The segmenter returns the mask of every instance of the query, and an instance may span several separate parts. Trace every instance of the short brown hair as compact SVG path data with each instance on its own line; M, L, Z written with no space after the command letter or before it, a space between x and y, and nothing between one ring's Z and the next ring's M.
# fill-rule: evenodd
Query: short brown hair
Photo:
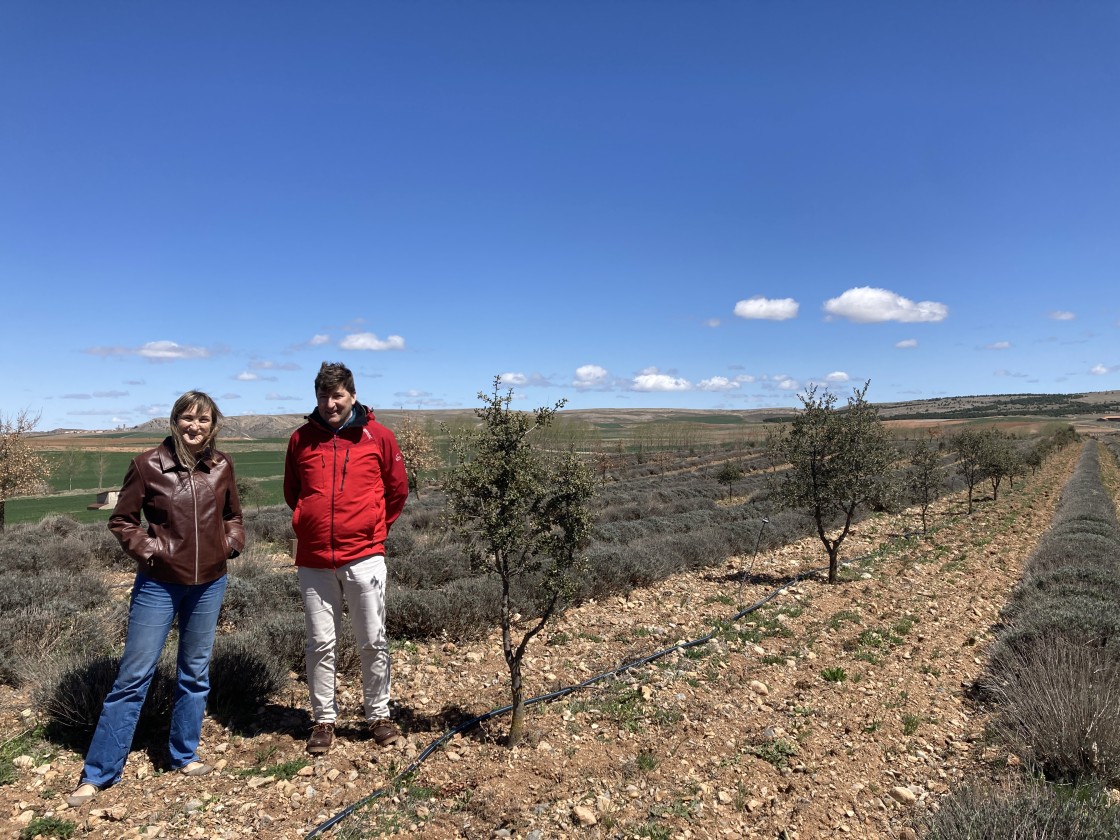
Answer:
M315 379L315 390L316 394L331 392L338 387L342 387L350 394L356 396L356 389L353 375L349 368L338 362L323 362Z

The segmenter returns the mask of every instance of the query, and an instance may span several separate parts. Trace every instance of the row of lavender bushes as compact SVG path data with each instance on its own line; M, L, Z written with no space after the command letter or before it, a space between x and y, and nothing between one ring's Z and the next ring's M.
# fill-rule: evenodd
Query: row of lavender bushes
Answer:
M1103 484L1101 469L1102 448L1095 439L1086 441L1075 470L1064 489L1052 523L1025 564L1022 577L1007 604L978 695L992 709L991 737L1019 757L1023 773L996 783L976 782L951 793L926 822L924 836L929 840L965 840L969 838L1062 838L1066 840L1103 840L1120 837L1120 811L1107 792L1120 784L1120 529L1113 497ZM1115 448L1102 456L1115 459Z

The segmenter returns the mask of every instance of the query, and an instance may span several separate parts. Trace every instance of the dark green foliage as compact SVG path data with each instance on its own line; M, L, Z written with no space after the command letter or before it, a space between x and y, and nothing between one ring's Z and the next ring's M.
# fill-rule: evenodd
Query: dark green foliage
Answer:
M210 665L211 688L206 707L216 719L225 725L241 724L251 719L267 699L285 683L289 668L269 645L268 633L252 629L216 638Z
M51 738L79 751L85 750L98 720L104 700L112 687L120 665L120 658L116 656L77 656L67 660L60 660L43 678L36 692L36 702L48 720L47 731ZM166 650L151 683L139 720L136 738L152 738L154 733L166 732L175 680L174 656L168 657Z
M874 406L865 401L866 383L863 389L854 391L844 410L836 409L836 396L827 392L819 397L814 386L799 396L803 407L787 429L770 440L771 453L790 465L776 474L775 488L785 506L809 512L817 526L817 533L829 557L828 583L838 582L839 551L850 530L858 508L882 509L889 505L893 495L891 466L896 452ZM842 521L839 533L829 534L829 527L836 518Z
M1089 790L1068 791L1037 783L1013 792L974 785L959 789L939 801L938 809L922 819L918 827L924 840L1008 840L1015 838L1034 840L1113 840L1120 835L1120 810L1111 804L1106 793Z

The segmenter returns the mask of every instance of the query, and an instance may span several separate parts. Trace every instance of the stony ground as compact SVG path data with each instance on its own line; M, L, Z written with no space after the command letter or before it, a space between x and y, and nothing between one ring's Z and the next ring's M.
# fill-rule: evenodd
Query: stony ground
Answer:
M844 545L844 557L854 561L837 587L816 576L801 580L732 625L726 619L824 560L819 541L809 540L754 558L748 582L740 584L751 557L573 610L533 643L526 679L530 697L578 683L720 627L710 643L678 651L529 710L527 738L513 750L502 744L508 718L498 716L436 748L401 785L380 793L323 835L443 838L739 838L909 838L911 819L964 777L1007 775L1014 759L984 740L985 717L965 696L982 669L993 626L1024 560L1045 528L1079 452L1073 446L1054 456L1045 470L964 517L959 498L939 508L931 536L901 540L896 536L915 527L916 517L877 517L860 525ZM16 783L0 787L0 836L15 837L34 819L50 815L74 822L81 837L302 838L348 806L380 789L450 727L507 703L505 666L495 637L468 644L406 644L394 652L394 696L406 739L396 747L378 751L357 726L359 688L351 673L340 690L349 727L330 754L311 761L304 752L306 687L297 681L261 713L256 735L234 734L207 720L201 753L220 770L202 779L158 771L143 751L132 753L123 781L81 809L67 809L62 800L78 778L79 754L40 753L20 761ZM4 688L0 694L0 738L6 741L35 722L27 695Z

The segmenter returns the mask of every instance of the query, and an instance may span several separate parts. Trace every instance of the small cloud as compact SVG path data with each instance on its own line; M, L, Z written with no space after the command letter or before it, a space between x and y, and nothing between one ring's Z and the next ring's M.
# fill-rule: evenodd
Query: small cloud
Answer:
M101 346L90 348L84 351L92 355L105 356L121 356L136 355L154 362L165 362L183 359L206 358L212 355L211 351L206 348L179 344L173 341L161 340L146 343L137 348L131 348L119 346Z
M825 375L825 382L830 383L844 383L850 381L850 377L846 372L840 371L835 371Z
M1108 366L1101 364L1097 364L1092 367L1089 372L1093 375L1105 375L1114 372L1120 368L1120 366Z
M740 387L739 383L722 376L715 376L708 379L701 380L696 387L702 391L729 391L734 390Z
M74 393L69 394L65 394L61 395L60 399L79 400L87 400L92 398L90 394Z
M340 342L340 347L345 350L381 351L390 350L404 350L405 342L402 336L391 335L386 339L382 340L372 333L365 332L349 335Z
M1006 369L1000 369L993 372L993 375L1000 377L1019 378L1026 378L1029 374L1012 372Z
M799 310L799 305L797 301L791 298L777 299L768 299L762 296L755 296L735 303L734 312L735 316L746 319L782 321L795 318Z
M518 372L509 372L500 374L502 385L514 387L542 387L550 385L549 381L539 373L535 373L528 375Z
M711 328L715 328L719 327L721 323L720 319L716 318L710 318L703 322L704 326Z
M320 346L330 342L330 336L326 334L316 334L309 339L307 343L310 346Z
M270 392L265 395L264 399L271 401L294 402L301 402L304 398L297 396L279 394L274 392Z
M601 387L607 384L609 375L608 371L599 365L591 364L581 366L576 369L574 378L572 385L578 388L594 388Z
M93 392L93 398L121 398L129 395L129 391L121 391L111 390L109 391L97 391Z
M926 301L916 303L889 290L870 287L858 287L847 290L840 296L826 301L823 308L829 316L840 317L856 323L876 323L893 321L905 323L940 322L948 316L948 307L942 303Z
M918 341L915 339L904 339L906 340L901 340L895 343L894 347L897 349L910 349L918 346Z
M1003 350L1008 349L1012 346L1010 341L998 341L985 345L985 349L992 350Z
M734 377L736 382L741 384L746 383L754 383L756 380L756 376L749 374L739 374Z
M210 351L205 348L185 345L181 345L173 341L163 340L146 343L140 347L137 354L153 361L169 361L194 358L205 358L211 356Z
M1048 317L1053 320L1062 321L1070 321L1075 320L1076 316L1075 313L1069 311L1055 310L1048 313Z
M292 363L279 363L269 360L256 360L250 362L249 368L257 370L274 370L295 371L300 369L299 365Z
M661 373L655 368L651 367L644 370L632 380L631 389L636 391L649 392L677 392L691 390L692 386L688 380Z

